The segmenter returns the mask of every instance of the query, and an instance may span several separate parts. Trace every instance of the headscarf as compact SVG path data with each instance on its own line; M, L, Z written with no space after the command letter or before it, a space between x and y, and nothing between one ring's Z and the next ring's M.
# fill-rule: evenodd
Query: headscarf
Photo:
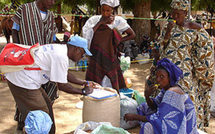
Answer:
M119 5L119 0L100 0L100 5L106 4L107 5L114 8L115 7L119 6L120 4Z
M162 67L169 73L170 83L171 86L174 86L178 81L179 79L183 77L183 73L182 70L173 63L168 59L166 58L164 58L160 60L157 64L157 68Z
M172 0L171 5L170 3L171 8L176 9L188 11L189 9L189 7L190 5L188 0Z

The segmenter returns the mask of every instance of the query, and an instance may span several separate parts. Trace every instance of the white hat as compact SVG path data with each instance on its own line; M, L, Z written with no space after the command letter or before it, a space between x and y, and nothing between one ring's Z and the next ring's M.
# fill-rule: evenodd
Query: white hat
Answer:
M107 5L112 7L116 7L120 5L119 0L100 0L100 5L106 4Z

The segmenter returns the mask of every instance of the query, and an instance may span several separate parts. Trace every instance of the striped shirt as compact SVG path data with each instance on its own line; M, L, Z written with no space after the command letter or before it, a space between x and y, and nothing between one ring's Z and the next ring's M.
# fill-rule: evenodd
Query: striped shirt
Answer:
M54 21L54 16L52 12L48 11L48 12L45 19L43 21L42 19L40 11L37 6L35 1L31 3L28 3L21 6L19 8L12 20L20 26L19 36L20 42L20 44L29 45L33 45L37 43L41 44L41 45L45 44L49 44L53 42L53 36L57 33L57 29L56 25Z

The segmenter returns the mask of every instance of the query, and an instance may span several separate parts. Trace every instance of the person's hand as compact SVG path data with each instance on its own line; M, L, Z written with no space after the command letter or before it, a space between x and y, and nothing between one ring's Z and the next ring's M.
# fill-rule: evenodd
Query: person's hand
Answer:
M108 17L103 16L101 17L100 22L102 24L110 24L114 21L114 17L116 16L112 15Z
M93 88L87 86L82 89L82 94L85 95L91 94L93 92Z
M175 20L173 21L169 21L168 25L167 26L167 31L171 31L173 27L174 27L176 23L175 24Z
M124 115L124 119L127 123L127 121L131 121L135 120L135 118L136 114L128 113Z
M145 84L147 85L144 92L145 97L148 97L152 95L157 88L157 86L153 85L155 84L149 85Z
M83 86L87 87L85 86L93 88L101 87L101 85L95 82L91 81L86 81L86 84Z
M175 22L173 21L169 21L168 25L167 26L166 33L164 39L167 40L170 38L170 33L172 29L175 25Z

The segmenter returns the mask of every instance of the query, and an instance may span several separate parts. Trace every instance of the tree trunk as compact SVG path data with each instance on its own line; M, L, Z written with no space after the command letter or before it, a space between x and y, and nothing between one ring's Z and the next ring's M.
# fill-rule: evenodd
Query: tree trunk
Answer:
M144 35L148 36L150 35L151 27L150 20L136 19L134 19L132 25L132 27L136 35L136 36L135 40L138 45L142 42L143 38ZM151 0L146 0L148 1L142 0L142 2L138 3L137 2L133 11L134 17L143 18L150 18L151 4Z

